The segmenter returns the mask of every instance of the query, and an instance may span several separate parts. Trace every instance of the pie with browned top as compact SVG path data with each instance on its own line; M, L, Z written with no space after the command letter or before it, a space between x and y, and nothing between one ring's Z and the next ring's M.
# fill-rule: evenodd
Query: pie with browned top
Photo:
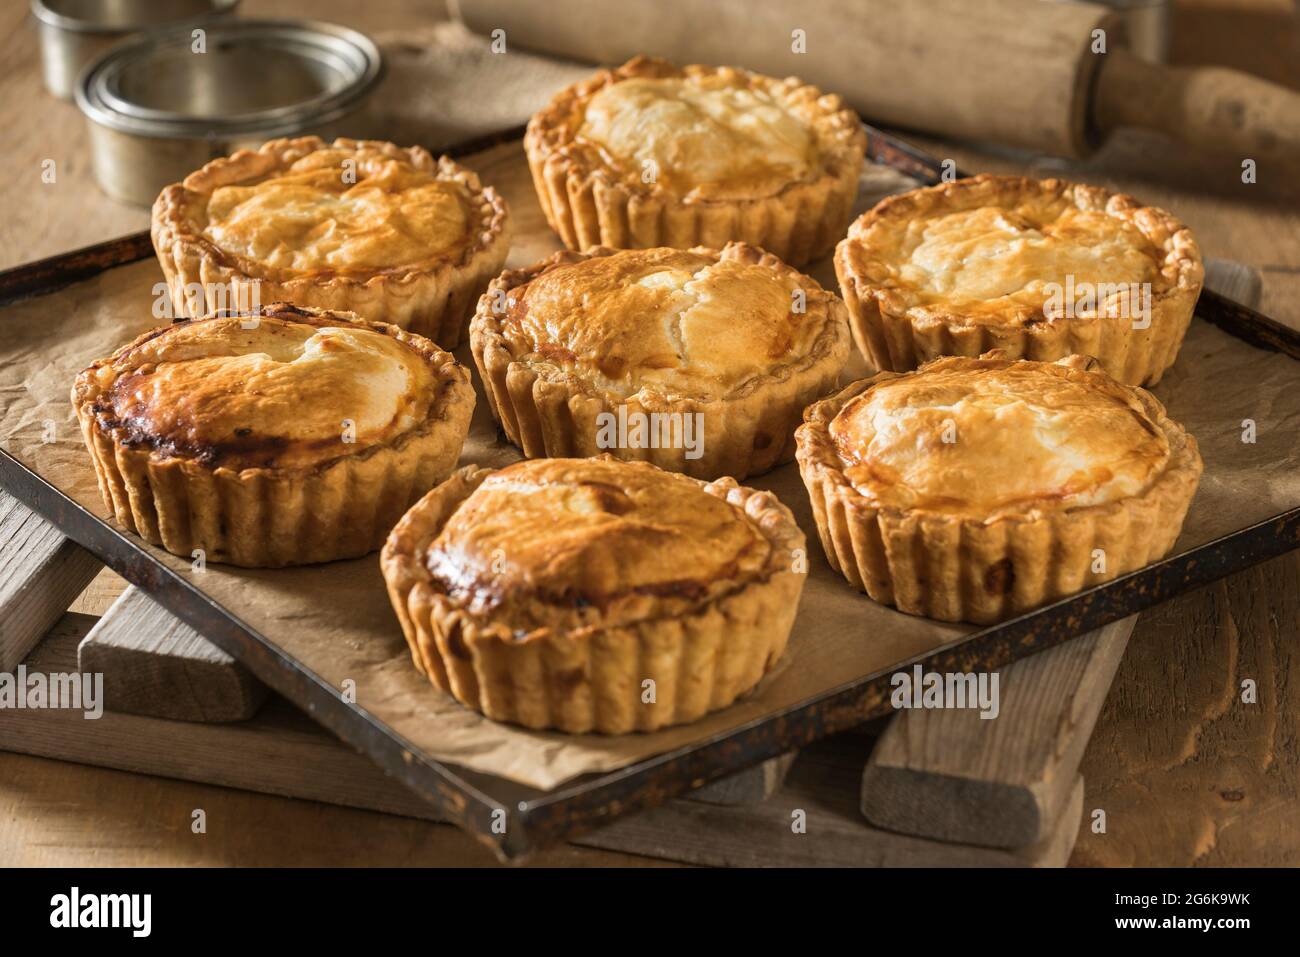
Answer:
M1148 391L1116 382L1089 357L1073 356L1051 363L1013 359L993 351L980 358L945 357L907 374L879 372L810 407L797 434L799 467L811 499L819 534L830 563L872 598L911 613L946 620L993 622L1114 578L1164 556L1174 547L1203 469L1196 442Z
M380 559L389 594L417 666L433 684L491 719L575 733L647 731L696 719L731 703L755 685L780 659L792 626L805 576L804 538L790 513L772 494L739 486L732 478L707 483L648 465L603 458L526 460L499 470L463 467L414 506L394 529Z
M761 247L797 267L829 252L848 224L863 164L866 140L860 119L837 98L793 78L777 79L731 67L675 66L663 60L639 57L561 91L529 123L524 144L539 200L549 222L570 249L581 250L596 245L624 248L722 246L737 240Z
M465 321L480 292L503 265L510 244L506 201L469 171L445 157L436 160L421 147L403 149L386 142L304 138L275 140L212 162L161 192L152 210L152 238L178 316L196 318L221 309L236 310L283 300L303 306L353 312L370 321L388 322L452 348L460 342Z
M123 527L178 555L246 566L278 566L356 557L376 549L409 505L452 471L467 433L475 398L468 371L430 341L388 325L361 322L355 315L295 307L281 302L249 314L187 320L149 331L77 375L71 397L107 509Z
M1154 385L1175 361L1201 288L1204 273L1200 250L1190 231L1168 212L1105 189L1058 180L983 175L889 197L854 222L835 253L835 265L857 345L876 369L903 372L942 355L978 356L995 347L1012 357L1051 361L1073 354L1093 355L1114 378L1131 385Z
M756 247L733 242L720 252L707 249L615 250L598 246L583 253L563 251L527 269L508 271L492 282L471 323L470 344L492 411L510 439L530 457L590 456L605 452L711 480L726 475L741 479L794 459L794 431L807 404L833 390L851 349L846 312L837 297L809 278Z

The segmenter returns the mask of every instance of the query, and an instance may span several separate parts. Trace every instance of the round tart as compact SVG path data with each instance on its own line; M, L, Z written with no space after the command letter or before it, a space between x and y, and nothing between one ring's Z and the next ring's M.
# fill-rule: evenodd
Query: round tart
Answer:
M1155 384L1175 360L1201 289L1204 272L1200 252L1191 232L1167 212L1103 189L1060 181L983 175L889 197L854 222L835 254L835 266L859 349L879 370L906 371L940 355L976 356L997 347L1009 356L1051 361L1074 353L1095 356L1110 375L1130 385Z
M759 245L795 266L828 253L847 225L864 161L866 138L858 117L840 100L794 78L780 80L729 67L675 66L663 60L640 57L561 91L529 124L524 143L540 203L550 224L571 250L601 245L623 248L722 246L733 239Z
M71 396L107 508L124 527L178 555L247 566L280 566L355 557L377 549L408 506L452 471L468 430L475 399L468 371L431 342L388 325L361 322L355 316L274 303L254 314L188 320L150 331L78 374Z
M1009 359L994 351L981 358L945 357L908 374L880 373L810 407L797 434L799 467L811 499L819 534L830 563L873 599L908 612L946 621L995 622L1133 570L1166 555L1174 546L1203 467L1195 439L1167 417L1163 406L1145 390L1115 382L1090 358L1075 355L1054 363Z
M704 478L753 475L794 459L794 433L806 404L832 390L851 350L846 312L836 296L760 249L735 242L722 250L615 250L597 246L585 253L561 252L527 269L506 272L489 286L471 323L470 343L493 414L508 437L530 457L594 456L603 452Z
M438 687L491 719L575 733L647 731L696 719L729 704L756 684L779 658L788 640L805 575L805 540L788 510L773 496L724 479L708 484L643 463L602 458L526 460L500 470L464 467L418 502L394 529L382 553L381 568L416 665Z
M161 193L153 207L151 233L177 315L195 318L225 309L232 311L281 300L304 306L355 312L368 321L388 322L453 348L461 339L464 322L487 282L503 265L509 246L507 206L494 189L481 187L477 176L445 157L436 160L422 148L402 149L386 142L305 138L276 140L214 161Z

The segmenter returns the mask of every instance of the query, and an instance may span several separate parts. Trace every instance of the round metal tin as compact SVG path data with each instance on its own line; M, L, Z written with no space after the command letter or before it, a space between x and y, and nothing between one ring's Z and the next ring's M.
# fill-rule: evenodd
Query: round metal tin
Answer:
M40 38L43 76L46 87L54 95L67 99L73 98L77 78L84 67L110 46L133 33L187 23L196 24L232 13L240 0L31 0L30 6Z
M150 203L162 186L180 179L212 157L228 153L232 145L310 131L317 132L357 109L384 75L382 57L374 42L359 32L330 24L306 21L226 20L147 34L115 46L85 70L76 87L76 102L90 122L96 177L109 194L136 203Z

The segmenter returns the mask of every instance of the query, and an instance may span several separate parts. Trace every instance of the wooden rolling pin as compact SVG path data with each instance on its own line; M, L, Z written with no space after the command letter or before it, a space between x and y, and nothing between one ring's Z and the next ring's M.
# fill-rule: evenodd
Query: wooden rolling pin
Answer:
M680 63L735 64L776 76L795 75L841 95L873 123L1018 146L1074 158L1088 155L1119 125L1160 130L1197 149L1222 152L1290 170L1300 166L1300 93L1232 70L1213 68L1179 69L1144 61L1125 50L1122 22L1113 9L1088 3L1049 3L1042 0L802 0L786 3L754 3L750 0L552 0L540 5L498 0L449 0L452 12L474 31L488 35L503 29L505 44L608 65L640 53L663 56ZM1094 52L1097 30L1105 31L1105 53ZM795 52L801 35L806 53Z

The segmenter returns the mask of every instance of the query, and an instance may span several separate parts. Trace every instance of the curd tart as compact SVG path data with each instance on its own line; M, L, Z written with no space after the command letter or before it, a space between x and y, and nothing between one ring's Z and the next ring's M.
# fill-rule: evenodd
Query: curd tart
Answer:
M980 358L944 357L908 374L881 372L811 406L797 434L799 466L812 503L819 535L830 564L872 598L906 612L945 621L995 622L1116 577L1163 557L1173 548L1203 472L1196 440L1168 417L1162 404L1145 390L1117 382L1089 357L1073 356L1051 363L1008 358L995 351Z
M526 269L508 271L490 284L470 325L470 344L493 414L511 440L530 457L594 456L603 452L708 479L729 475L740 479L794 459L794 433L806 404L832 391L851 350L846 311L837 296L757 247L734 243L721 250L624 250L596 247L584 253L563 251Z
M1169 213L1105 189L1058 180L983 175L889 197L854 222L835 252L835 267L860 351L878 370L906 371L943 354L976 357L995 347L1014 357L1051 361L1073 354L1093 355L1113 378L1130 385L1154 385L1175 361L1202 286L1204 271L1200 250L1190 231Z
M435 159L421 147L401 148L385 142L307 137L277 140L215 160L162 192L153 206L151 234L177 316L196 318L216 311L242 309L281 300L304 306L355 312L366 320L391 323L452 348L461 341L464 323L487 282L503 267L509 245L508 212L504 199L471 172L445 157Z
M761 246L796 267L828 253L849 223L867 140L858 116L840 100L794 78L776 79L730 67L676 66L663 60L640 57L562 90L528 124L525 147L536 190L547 220L569 248L580 250L596 245L626 248L721 246L734 239Z
M245 566L280 566L356 557L377 549L408 506L450 473L460 455L475 401L468 371L430 341L386 324L365 323L352 314L273 304L254 313L186 320L147 332L77 375L71 397L107 509L123 527L178 555Z
M463 467L418 502L393 530L380 559L388 591L417 667L436 686L490 719L573 733L649 731L695 719L727 706L756 685L783 655L805 578L805 539L789 512L772 494L739 486L732 478L707 483L645 464L602 458L525 460L502 469Z

